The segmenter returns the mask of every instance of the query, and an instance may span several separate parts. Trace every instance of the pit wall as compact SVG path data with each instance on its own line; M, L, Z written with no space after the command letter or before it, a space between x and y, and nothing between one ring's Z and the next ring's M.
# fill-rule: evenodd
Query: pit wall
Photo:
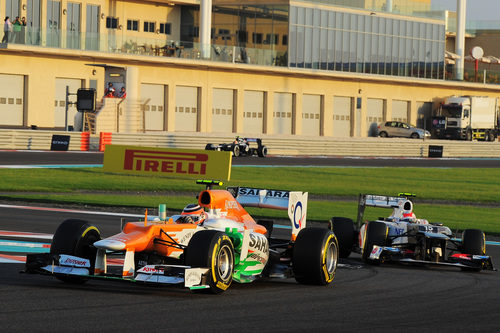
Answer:
M263 144L268 148L268 155L310 156L352 156L375 157L405 157L424 158L428 157L429 146L434 145L443 146L443 157L452 158L458 157L493 158L500 158L500 142L456 141L448 140L384 138L321 138L302 136L283 136L261 135ZM104 151L107 144L131 145L149 147L193 149L204 149L207 143L219 144L233 142L234 135L197 134L187 133L133 134L102 132L95 135L79 132L44 131L39 130L0 130L0 149L7 150L50 150L52 135L70 135L69 151Z

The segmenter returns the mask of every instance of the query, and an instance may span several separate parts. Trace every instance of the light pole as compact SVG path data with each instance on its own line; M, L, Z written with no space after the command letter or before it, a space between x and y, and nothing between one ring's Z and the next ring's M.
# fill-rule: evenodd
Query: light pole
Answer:
M465 42L466 20L466 0L457 0L457 18L455 48L455 52L460 58L456 60L455 69L455 79L460 80L464 80L464 68L465 46Z

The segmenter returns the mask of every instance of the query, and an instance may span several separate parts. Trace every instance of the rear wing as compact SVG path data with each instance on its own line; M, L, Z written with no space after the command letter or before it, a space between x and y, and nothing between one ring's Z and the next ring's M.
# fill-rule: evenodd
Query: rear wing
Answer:
M306 224L308 193L306 192L276 190L241 187L228 187L227 189L243 207L253 207L274 209L283 210L288 210L288 216L292 225L292 238L296 237L301 229L305 228Z
M399 193L398 196L389 196L370 194L359 194L358 208L357 223L358 227L360 227L362 223L365 208L368 207L393 208L398 208L402 202L403 203L410 198L416 195L409 193Z

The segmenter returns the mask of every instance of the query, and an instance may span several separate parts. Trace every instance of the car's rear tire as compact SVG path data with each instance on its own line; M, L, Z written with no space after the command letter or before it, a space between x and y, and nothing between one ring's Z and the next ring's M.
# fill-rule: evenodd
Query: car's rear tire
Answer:
M53 237L51 245L50 254L55 255L65 254L82 258L88 259L91 265L89 273L93 276L93 271L97 250L93 245L93 243L101 239L100 233L98 229L84 220L74 219L69 219L62 222L57 229ZM56 274L57 278L65 282L76 283L84 283L87 279L80 277L60 274Z
M261 148L257 150L257 153L259 157L266 157L268 153L268 150L266 146L262 146Z
M215 148L213 144L209 143L210 144L206 144L205 149L206 150L215 150Z
M235 144L232 148L233 156L238 157L240 156L240 149L239 145Z
M207 282L210 287L210 291L218 295L228 289L232 281L234 266L234 247L229 237L220 231L212 230L204 230L195 233L190 240L185 253L185 264L192 267L210 268L207 277Z
M383 131L379 133L379 136L382 137L388 137L388 133L384 131Z
M374 246L385 246L387 241L388 229L385 223L381 222L373 221L368 223L366 228L363 245L362 258L366 263L373 264L379 264L381 261L381 259L370 259L370 255Z
M292 267L296 281L302 284L326 285L332 282L336 273L338 258L338 244L335 235L330 229L311 227L300 230L294 245L292 259Z
M415 139L421 138L419 137L421 136L417 133L415 132L411 134L410 138Z
M351 254L354 242L354 223L351 218L339 217L332 217L331 222L332 229L337 239L339 247L339 258L347 258Z

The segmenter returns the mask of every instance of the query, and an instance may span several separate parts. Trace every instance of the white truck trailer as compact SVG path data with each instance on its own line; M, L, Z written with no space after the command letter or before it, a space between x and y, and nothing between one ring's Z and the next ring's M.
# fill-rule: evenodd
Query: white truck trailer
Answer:
M499 136L500 116L498 98L488 97L464 96L454 96L445 99L444 103L437 109L432 121L433 136L437 138L458 139L471 141L473 139L488 141L493 141Z

